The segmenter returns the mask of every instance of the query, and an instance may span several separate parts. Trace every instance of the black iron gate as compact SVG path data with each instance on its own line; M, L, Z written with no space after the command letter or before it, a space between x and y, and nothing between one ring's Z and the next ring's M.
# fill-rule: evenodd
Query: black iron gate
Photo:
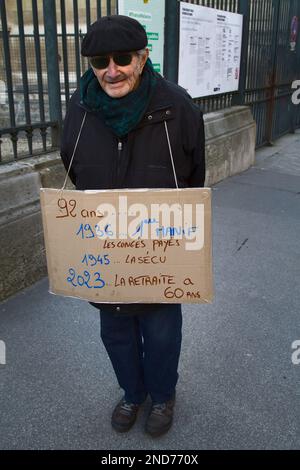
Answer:
M296 46L293 42L293 26L296 18L300 19L300 2L296 0L253 0L248 6L249 24L247 68L244 82L245 86L241 102L252 106L253 114L257 124L257 145L269 144L282 135L288 132L293 132L295 128L300 126L300 108L292 104L292 85L293 81L300 78L300 57L299 36Z
M257 136L256 143L257 147L271 143L285 133L294 132L295 128L300 127L300 105L294 105L291 98L293 93L292 84L296 79L300 80L300 30L293 45L293 26L298 23L300 29L300 0L190 0L189 3L201 5L244 14L240 85L239 93L232 93L196 100L205 111L212 111L234 105L250 105L257 124Z
M117 13L117 0L0 0L1 25L0 36L0 158L3 162L47 152L58 148L61 125L70 96L78 85L80 77L87 67L87 61L80 56L80 44L88 26L100 16ZM300 22L300 0L190 0L191 3L244 14L244 20L240 88L238 93L229 93L196 100L206 113L237 104L245 104L251 106L257 125L257 147L268 143L300 126L300 106L292 103L292 82L300 78L300 33L293 44L293 25ZM165 77L176 81L178 54L178 20L179 2L175 0L166 0L165 39Z
M62 121L70 97L78 85L81 75L88 66L87 60L80 56L80 45L88 26L102 16L116 13L117 0L0 0L0 13L1 17L0 30L0 162L6 162L52 151L58 148Z

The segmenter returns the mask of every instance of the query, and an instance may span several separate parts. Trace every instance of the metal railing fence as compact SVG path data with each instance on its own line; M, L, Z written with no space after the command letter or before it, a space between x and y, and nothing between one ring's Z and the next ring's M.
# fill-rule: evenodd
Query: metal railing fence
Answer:
M36 0L0 0L1 27L0 32L0 163L41 154L57 149L59 145L62 120L70 97L78 85L81 74L85 71L88 65L86 60L80 56L80 44L89 24L101 16L116 13L116 0ZM24 12L24 5L28 8Z
M78 85L81 76L88 66L87 60L80 55L81 42L88 26L100 16L117 13L117 0L0 0L1 27L0 34L0 163L56 150L59 146L62 122L70 97ZM293 105L291 99L293 81L300 78L300 36L297 42L295 50L291 50L290 39L292 18L296 16L300 21L300 2L296 0L190 0L189 3L244 14L244 21L239 91L202 98L195 100L205 112L215 111L238 104L251 106L257 125L257 146L263 145L300 126L300 106ZM179 31L179 0L166 0L165 33L165 55L164 74L169 80L177 81Z

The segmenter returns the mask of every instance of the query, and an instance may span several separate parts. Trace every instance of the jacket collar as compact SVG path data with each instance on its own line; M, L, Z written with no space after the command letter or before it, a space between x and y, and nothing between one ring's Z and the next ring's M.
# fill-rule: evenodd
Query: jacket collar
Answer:
M152 98L150 102L147 110L144 116L140 122L136 127L137 129L146 125L169 120L175 118L175 110L174 106L167 93L164 84L165 80L158 73L156 89ZM88 112L92 112L89 108L85 106L83 102L79 98L78 105Z

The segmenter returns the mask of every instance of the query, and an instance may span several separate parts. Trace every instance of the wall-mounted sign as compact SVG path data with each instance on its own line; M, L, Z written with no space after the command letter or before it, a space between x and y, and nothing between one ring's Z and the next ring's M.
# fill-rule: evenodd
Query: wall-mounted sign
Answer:
M162 74L163 72L164 46L164 29L165 7L165 0L118 0L118 14L125 15L131 17L137 20L142 24L146 31L148 39L148 46L150 54L150 58L156 71Z
M178 83L187 90L190 95L194 98L229 92L238 90L239 85L241 50L243 17L242 15L216 9L180 2L180 31Z

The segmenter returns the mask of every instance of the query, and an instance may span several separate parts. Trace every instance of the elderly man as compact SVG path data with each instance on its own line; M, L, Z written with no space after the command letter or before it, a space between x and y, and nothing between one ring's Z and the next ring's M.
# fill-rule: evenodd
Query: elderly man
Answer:
M77 190L119 188L166 188L203 186L205 177L204 130L202 113L183 89L169 82L156 73L148 56L147 37L144 29L136 20L120 15L101 18L90 27L82 43L82 55L89 58L90 67L81 79L80 88L72 96L65 121L61 153L62 159ZM111 423L114 429L120 432L128 431L135 422L140 406L150 394L152 404L146 423L146 432L155 437L167 432L172 425L181 341L182 314L180 304L92 304L100 309L101 337L113 366L119 385L124 391L124 396L113 411Z

